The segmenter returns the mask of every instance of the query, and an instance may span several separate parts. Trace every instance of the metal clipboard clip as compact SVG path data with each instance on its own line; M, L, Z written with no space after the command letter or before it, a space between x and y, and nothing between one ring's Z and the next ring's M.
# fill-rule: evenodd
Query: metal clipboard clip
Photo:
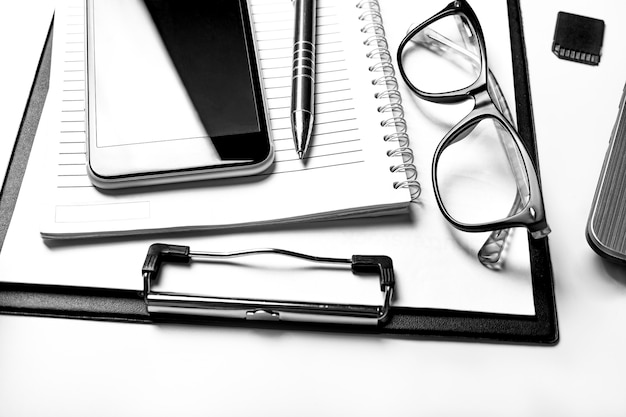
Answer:
M344 324L377 325L388 319L394 287L394 277L392 259L386 256L371 256L355 255L350 259L318 257L280 249L258 249L226 253L206 252L192 252L188 246L161 244L152 244L149 249L142 270L144 282L144 299L149 314L168 314L251 320L288 321ZM382 305L348 304L331 304L310 302L282 301L204 296L191 294L153 291L153 284L157 281L161 265L165 262L176 263L188 263L195 258L224 258L269 253L290 256L314 262L350 264L353 273L378 273L382 298Z

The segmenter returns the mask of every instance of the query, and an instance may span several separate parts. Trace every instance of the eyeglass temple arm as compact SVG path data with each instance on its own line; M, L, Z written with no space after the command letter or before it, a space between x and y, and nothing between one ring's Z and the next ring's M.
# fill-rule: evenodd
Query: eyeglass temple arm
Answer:
M416 40L433 52L442 55L459 57L468 61L478 72L478 66L481 58L467 48L470 43L466 38L468 34L463 28L459 28L466 42L464 46L459 45L431 28L425 28ZM491 269L499 268L502 264L505 245L512 231L511 228L492 231L485 242L481 247L477 255L480 262L485 266ZM516 125L507 102L496 78L492 71L488 68L487 80L488 89L496 106L512 126ZM518 161L512 160L516 152L508 150L503 139L502 142L512 168L519 178ZM515 214L523 203L520 194L523 190L518 190L508 216ZM458 25L464 25L460 20ZM465 136L461 135L459 139Z

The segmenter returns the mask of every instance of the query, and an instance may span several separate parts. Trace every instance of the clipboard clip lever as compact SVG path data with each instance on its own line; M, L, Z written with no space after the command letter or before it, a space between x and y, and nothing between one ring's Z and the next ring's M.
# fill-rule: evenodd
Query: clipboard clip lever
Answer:
M387 256L373 256L355 255L349 259L318 257L280 249L257 249L233 252L192 252L188 246L173 245L157 243L150 246L142 270L144 282L144 299L149 314L166 314L200 316L216 318L273 321L289 321L342 324L377 325L388 320L395 283L392 260ZM180 293L154 291L153 284L157 281L161 266L164 262L177 263L189 263L195 258L225 258L268 253L294 257L314 262L350 264L352 272L357 274L378 273L382 298L382 305L350 304L330 304L326 303L217 297Z

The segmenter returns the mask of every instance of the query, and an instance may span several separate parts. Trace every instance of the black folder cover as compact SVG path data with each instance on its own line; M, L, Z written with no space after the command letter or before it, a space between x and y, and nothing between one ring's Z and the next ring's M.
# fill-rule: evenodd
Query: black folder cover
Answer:
M359 326L279 324L280 329L305 329L329 331L372 333L383 335L396 335L432 339L457 339L547 345L555 345L558 340L558 329L552 268L547 237L542 239L529 239L529 253L531 264L535 315L528 316L419 308L392 307L390 319L383 326L368 328ZM162 320L148 314L143 297L138 292L74 287L0 283L0 313L11 314L151 323ZM26 166L47 91L51 48L51 30L42 56L4 183L0 195L0 244L4 241ZM528 72L519 0L507 0L508 8L519 132L536 161L537 155ZM212 320L211 325L243 325L259 327L276 327L277 324L264 322L228 321L219 322ZM171 316L163 320L177 320Z

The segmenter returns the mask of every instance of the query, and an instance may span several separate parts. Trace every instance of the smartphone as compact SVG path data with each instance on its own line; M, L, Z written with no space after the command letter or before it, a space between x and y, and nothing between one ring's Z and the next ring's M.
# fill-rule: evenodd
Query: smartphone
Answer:
M87 163L89 177L94 185L101 188L118 188L248 175L262 172L271 165L274 155L254 37L247 0L86 0L87 136Z

